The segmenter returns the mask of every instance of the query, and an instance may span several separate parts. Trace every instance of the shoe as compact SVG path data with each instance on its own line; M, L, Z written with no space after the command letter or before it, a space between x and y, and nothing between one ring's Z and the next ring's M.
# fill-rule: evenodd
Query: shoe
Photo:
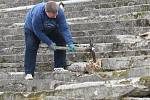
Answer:
M64 69L65 68L54 68L54 71L57 72L64 72L69 71Z
M31 74L27 74L25 77L26 80L33 80L33 76Z

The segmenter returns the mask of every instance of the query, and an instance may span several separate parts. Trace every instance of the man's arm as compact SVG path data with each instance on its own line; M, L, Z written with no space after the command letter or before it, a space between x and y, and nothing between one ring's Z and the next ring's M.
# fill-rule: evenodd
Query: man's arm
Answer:
M49 47L52 43L52 42L42 31L42 26L43 28L42 23L42 19L40 15L35 15L37 14L33 15L33 16L32 22L33 30L36 35L42 42L47 44Z
M73 44L73 41L71 32L69 30L68 25L66 21L66 18L62 9L60 8L59 7L57 18L57 20L59 31L64 37L65 40L68 45L71 44Z

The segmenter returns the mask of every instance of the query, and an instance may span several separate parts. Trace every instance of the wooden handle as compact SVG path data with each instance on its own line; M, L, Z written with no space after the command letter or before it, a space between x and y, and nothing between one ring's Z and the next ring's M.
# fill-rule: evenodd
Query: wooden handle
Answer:
M75 47L75 50L78 51L85 51L89 49L88 47ZM60 46L56 46L56 49L59 50L67 50L67 47Z

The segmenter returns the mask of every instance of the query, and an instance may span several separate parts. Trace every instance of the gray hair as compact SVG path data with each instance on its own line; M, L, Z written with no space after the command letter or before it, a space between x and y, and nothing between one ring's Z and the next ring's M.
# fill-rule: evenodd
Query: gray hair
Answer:
M45 6L45 12L57 13L58 11L58 6L56 2L54 1L50 1L46 3Z

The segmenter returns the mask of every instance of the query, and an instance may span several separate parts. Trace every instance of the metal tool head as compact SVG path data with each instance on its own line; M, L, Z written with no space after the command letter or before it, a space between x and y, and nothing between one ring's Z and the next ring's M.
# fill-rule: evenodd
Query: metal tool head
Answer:
M96 61L96 57L95 50L92 40L90 38L90 51L94 64Z

